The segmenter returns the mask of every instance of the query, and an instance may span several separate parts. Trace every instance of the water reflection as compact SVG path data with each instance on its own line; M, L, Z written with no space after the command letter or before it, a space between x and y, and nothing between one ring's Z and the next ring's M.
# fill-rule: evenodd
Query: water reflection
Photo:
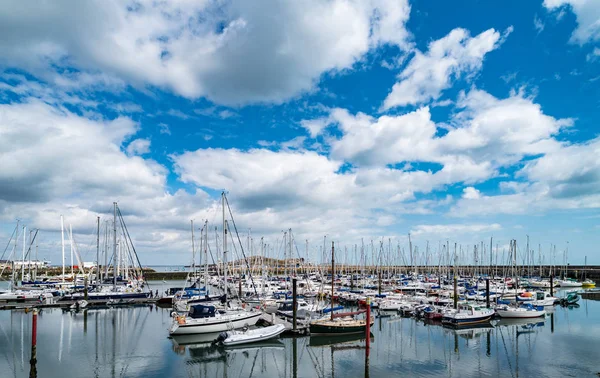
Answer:
M168 310L152 307L90 309L77 312L46 309L40 312L38 319L37 369L42 377L116 377L135 376L156 377L314 377L423 376L465 377L486 376L589 376L595 374L597 351L600 347L600 318L592 314L600 310L600 302L583 302L580 308L558 308L543 318L528 320L502 320L477 328L455 329L444 328L435 323L397 317L379 318L372 330L370 350L365 349L366 339L362 334L333 337L282 338L265 343L233 348L214 347L211 343L218 335L182 335L169 339L167 329L171 320ZM30 371L32 314L19 311L0 311L0 368L4 376L27 377Z

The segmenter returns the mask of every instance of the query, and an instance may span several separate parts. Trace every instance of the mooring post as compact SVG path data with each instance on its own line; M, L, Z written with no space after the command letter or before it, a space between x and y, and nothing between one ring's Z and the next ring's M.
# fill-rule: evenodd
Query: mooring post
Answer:
M88 298L88 280L87 275L84 279L84 298L87 302Z
M489 278L486 278L486 307L489 308L490 308L490 287Z
M242 279L240 274L240 276L238 286L238 294L240 301L242 298Z
M292 282L292 297L293 317L293 331L297 333L297 279L293 277Z
M554 296L554 281L553 274L551 274L550 277L550 295L553 296Z
M381 295L382 281L381 269L380 271L379 269L378 276L378 294Z
M458 291L457 287L458 285L457 281L457 277L458 276L454 275L454 287L453 285L454 290L453 297L453 301L454 309L457 309L458 305Z
M371 310L370 299L368 296L366 299L366 351L367 355L369 353L370 343L370 330Z
M37 360L37 322L38 310L34 308L33 312L32 323L32 335L31 352L30 367L30 371L29 378L37 378L37 366L36 368Z

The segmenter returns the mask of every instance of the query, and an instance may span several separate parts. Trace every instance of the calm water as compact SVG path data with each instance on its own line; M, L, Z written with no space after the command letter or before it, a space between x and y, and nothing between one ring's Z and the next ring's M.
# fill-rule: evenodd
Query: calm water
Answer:
M169 339L167 329L171 321L168 310L151 306L115 309L92 309L79 313L64 313L59 309L42 310L38 320L38 377L336 377L382 377L394 375L456 377L502 376L593 377L600 369L600 302L580 300L580 308L556 308L552 314L532 325L500 323L494 327L455 331L405 318L381 318L376 320L367 368L364 340L345 340L329 345L327 340L305 337L293 339L285 338L257 347L245 347L228 350L213 348L197 339ZM20 311L0 311L0 377L28 377L30 368L31 315Z

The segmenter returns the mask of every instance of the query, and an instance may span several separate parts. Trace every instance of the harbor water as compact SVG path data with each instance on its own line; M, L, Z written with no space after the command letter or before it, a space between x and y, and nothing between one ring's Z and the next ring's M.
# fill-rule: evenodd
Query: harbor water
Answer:
M455 377L592 377L600 371L600 301L580 300L579 306L557 307L543 318L532 320L500 321L493 326L456 330L395 315L377 318L372 329L371 347L366 353L364 335L348 336L343 338L287 337L265 343L234 348L212 347L208 341L217 335L169 339L167 329L171 323L170 310L151 305L116 308L92 308L78 312L42 308L38 316L37 333L37 369L39 377L333 377L381 377L392 376ZM30 377L32 314L21 310L0 311L0 371L2 377ZM162 283L154 283L153 289L163 290Z

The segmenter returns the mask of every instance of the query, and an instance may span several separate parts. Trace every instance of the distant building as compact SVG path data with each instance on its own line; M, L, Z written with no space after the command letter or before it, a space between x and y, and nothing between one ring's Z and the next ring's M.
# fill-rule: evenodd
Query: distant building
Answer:
M14 264L15 269L21 269L23 265L26 269L32 268L45 268L49 266L50 261L28 260L24 261L18 260L12 261L4 260L0 260L0 268L12 268L13 264Z

